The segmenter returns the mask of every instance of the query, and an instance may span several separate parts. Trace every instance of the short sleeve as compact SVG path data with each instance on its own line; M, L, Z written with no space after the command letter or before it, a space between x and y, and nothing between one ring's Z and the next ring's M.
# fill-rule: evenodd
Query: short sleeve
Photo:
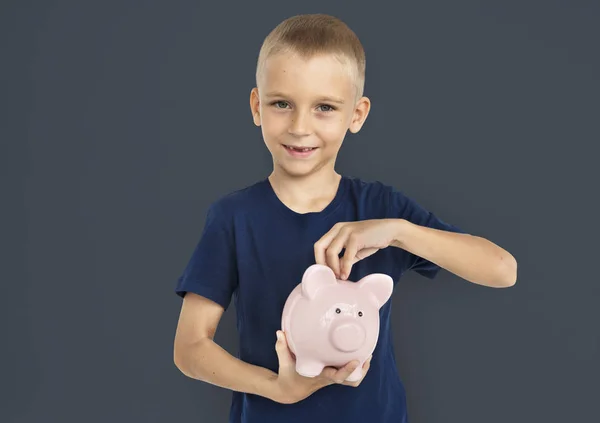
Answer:
M233 230L230 218L216 202L208 210L204 227L200 238L182 274L178 279L175 291L182 299L188 291L207 298L227 309L238 283L236 259Z
M418 225L436 229L459 233L467 233L459 227L446 222L411 198L399 191L391 189L390 194L389 205L391 208L390 213L393 217L404 219ZM409 252L403 250L402 258L403 272L412 270L429 279L434 279L441 269L440 266L426 259Z

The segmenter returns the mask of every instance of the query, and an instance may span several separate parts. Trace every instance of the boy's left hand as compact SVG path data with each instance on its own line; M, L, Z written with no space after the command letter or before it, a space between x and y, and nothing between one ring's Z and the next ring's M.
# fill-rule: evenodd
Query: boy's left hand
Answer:
M373 254L380 249L386 248L395 242L399 226L399 219L375 219L353 222L342 222L338 223L318 241L314 245L316 263L329 266L339 279L347 279L351 271L352 266L357 262ZM339 255L344 248L345 250L343 258L339 259Z

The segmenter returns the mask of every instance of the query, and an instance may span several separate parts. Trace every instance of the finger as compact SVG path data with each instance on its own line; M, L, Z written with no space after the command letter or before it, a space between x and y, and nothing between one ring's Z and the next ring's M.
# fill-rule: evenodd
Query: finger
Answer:
M351 272L352 265L357 261L357 255L361 247L360 243L360 237L356 232L352 232L348 237L343 257L341 261L340 266L341 279L347 279Z
M331 243L328 247L325 254L327 259L327 265L333 270L337 277L340 277L340 260L339 256L341 252L344 248L346 244L348 239L352 232L352 226L344 226L339 232L337 236L333 239Z
M356 259L355 262L356 262L372 255L380 249L376 247L372 247L374 248L364 248L359 250L356 255Z
M332 378L334 382L339 384L343 384L348 377L360 364L360 362L356 360L353 360L335 372Z
M327 262L325 253L330 244L345 224L346 223L341 222L336 224L324 235L317 241L314 245L315 260L317 264L327 265Z
M358 387L361 383L362 381L362 377L360 380L353 382L344 382L343 385L348 386L354 387Z
M357 387L361 384L365 377L370 367L370 364L372 356L371 356L363 363L362 368L362 374L361 378L357 381L349 382L350 381L346 381L342 384L348 386Z
M287 344L285 335L282 330L276 332L277 339L275 347L279 362L279 368L289 368L294 366L294 360L290 351Z
M358 247L351 246L351 241L349 240L341 262L341 279L347 279L352 271L352 266L356 263L372 255L380 249L378 248L363 248L359 247L363 244L357 242ZM353 253L353 252L358 249L357 253Z
M371 355L363 364L363 378L364 376L368 370L369 370L372 357Z
M337 369L333 367L324 367L321 373L318 377L319 379L327 385L330 385L336 383L334 380Z

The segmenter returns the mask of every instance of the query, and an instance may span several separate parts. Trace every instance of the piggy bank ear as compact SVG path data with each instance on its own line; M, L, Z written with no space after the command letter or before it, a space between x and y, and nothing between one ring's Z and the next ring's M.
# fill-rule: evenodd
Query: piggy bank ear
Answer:
M336 284L337 280L333 271L333 270L328 267L323 265L316 264L309 267L305 272L302 279L302 295L309 299L314 299L319 289L328 285Z
M371 274L366 276L357 282L362 290L368 291L374 299L379 309L389 300L393 291L393 281L390 276L383 274Z

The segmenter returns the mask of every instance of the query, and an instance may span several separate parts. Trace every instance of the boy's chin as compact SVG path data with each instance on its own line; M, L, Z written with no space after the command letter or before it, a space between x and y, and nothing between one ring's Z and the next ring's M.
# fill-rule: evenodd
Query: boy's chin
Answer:
M323 163L310 163L306 162L304 163L280 163L278 166L281 171L285 174L292 177L297 178L305 177L314 174L323 169L324 166Z

